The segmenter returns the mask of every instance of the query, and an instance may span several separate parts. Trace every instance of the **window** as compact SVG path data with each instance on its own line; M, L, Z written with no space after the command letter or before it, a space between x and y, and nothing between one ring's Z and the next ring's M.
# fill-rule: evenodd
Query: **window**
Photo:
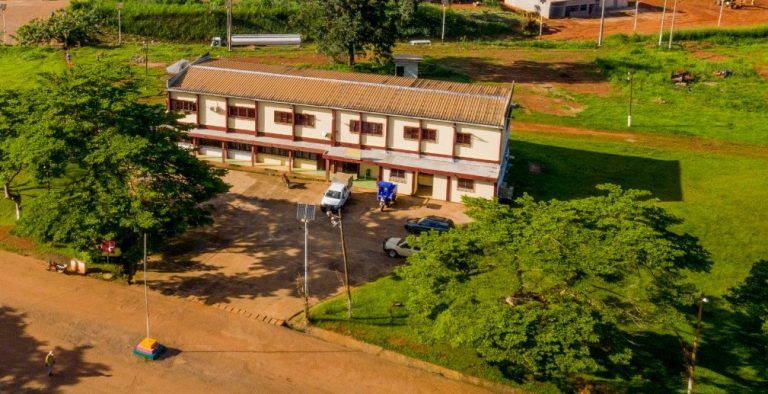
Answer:
M471 134L465 133L457 133L456 136L456 144L459 145L471 145Z
M248 118L254 119L256 116L256 112L255 108L242 107L236 106L228 106L228 112L229 116L237 117Z
M304 126L315 127L315 117L314 115L306 114L296 114L296 125L300 125Z
M204 139L202 138L198 140L198 144L201 146L214 147L220 148L221 147L221 143L222 142L209 139Z
M358 120L350 120L350 131L354 133L358 133L358 129L363 134L379 135L383 134L383 123L364 122L366 121L361 122Z
M437 138L437 131L434 129L422 129L422 140L425 141L431 142L435 142Z
M407 140L417 140L419 137L419 128L417 127L412 127L406 126L405 128L404 126L404 131L403 138Z
M420 129L419 127L415 127L405 126L404 131L403 138L409 140L415 140L419 139L419 135L421 132L422 140L424 141L435 142L437 138L437 131L434 129Z
M463 179L459 178L458 181L457 189L460 191L466 191L473 192L474 190L474 180L468 179Z
M227 145L227 149L229 150L250 151L250 146L242 143L228 142Z
M294 157L297 158L309 160L317 160L317 154L308 152L296 151L294 153Z
M392 182L402 183L406 183L407 182L406 177L405 170L391 169L390 172L389 180Z
M275 111L274 114L274 123L292 124L293 116L293 114L289 112Z
M196 102L190 101L171 99L170 102L171 110L178 111L193 112L197 112L197 106Z
M258 153L274 155L281 156L289 156L288 150L281 149L272 147L258 147Z

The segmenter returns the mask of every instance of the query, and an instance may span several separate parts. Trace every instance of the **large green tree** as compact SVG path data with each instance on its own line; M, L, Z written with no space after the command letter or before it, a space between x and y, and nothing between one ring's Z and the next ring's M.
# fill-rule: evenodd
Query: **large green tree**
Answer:
M0 144L0 154L17 166L0 165L0 176L16 169L39 184L52 182L54 187L41 189L36 197L28 201L16 231L43 241L70 245L76 249L96 254L99 240L115 239L128 259L136 259L140 252L140 236L145 232L158 244L169 237L182 233L189 227L211 222L210 207L204 203L228 188L220 178L224 171L211 168L177 146L180 125L175 114L166 113L163 105L149 104L139 102L139 84L126 66L104 63L89 67L76 67L61 74L47 74L39 89L15 96L23 107L34 107L33 111L4 120L0 117L0 125L13 122L14 136Z
M318 50L322 53L330 56L339 61L344 58L349 65L353 65L357 56L371 50L379 61L389 60L397 36L398 26L411 20L420 0L311 0L306 4L301 15L296 17L302 20L301 25L313 26L312 36L318 41Z
M768 335L768 260L761 260L753 264L749 274L741 284L730 289L725 298L735 307L745 312L752 318L761 323L763 332Z
M47 19L35 19L19 28L15 36L22 45L47 44L54 40L67 47L75 45L83 45L96 42L100 26L100 21L94 10L81 7L57 10Z
M641 328L661 323L682 324L686 321L676 308L688 302L694 289L684 280L686 272L707 270L710 265L708 255L692 236L676 234L668 228L680 221L656 205L646 192L621 190L618 186L602 185L605 195L576 200L539 202L524 196L512 207L481 199L466 199L472 223L444 234L426 234L409 241L422 250L409 258L409 264L398 270L411 292L407 306L410 316L426 337L476 349L481 356L515 376L543 379L563 379L578 373L605 372L629 361L632 353L625 328Z

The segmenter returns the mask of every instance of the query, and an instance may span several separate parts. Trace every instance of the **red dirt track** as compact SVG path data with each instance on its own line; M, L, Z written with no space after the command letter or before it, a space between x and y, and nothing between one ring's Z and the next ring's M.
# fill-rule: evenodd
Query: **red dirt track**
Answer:
M677 6L677 14L675 20L675 30L697 28L716 28L720 7L712 0L679 0ZM544 35L544 39L580 39L584 40L597 39L599 31L600 18L569 18L547 20L543 23L549 32ZM723 8L721 27L744 27L768 23L768 0L755 0L754 5L750 5L752 0L747 0L744 7L737 9ZM640 11L638 15L637 34L658 34L660 25L664 0L643 0L640 5ZM631 35L633 31L634 17L634 9L613 12L605 16L605 35L617 34L621 33ZM672 12L673 0L668 0L665 21L664 30L668 32L672 19Z
M69 0L2 0L2 3L8 4L5 13L6 28L5 37L6 43L13 43L11 35L15 34L17 29L31 20L35 18L46 18L50 16L53 11L65 7L69 4ZM3 27L0 24L0 29Z

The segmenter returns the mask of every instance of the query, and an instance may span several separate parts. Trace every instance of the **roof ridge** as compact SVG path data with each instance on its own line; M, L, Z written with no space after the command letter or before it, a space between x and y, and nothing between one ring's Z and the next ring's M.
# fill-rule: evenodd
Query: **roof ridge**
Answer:
M306 76L302 75L284 74L274 72L238 69L222 67L215 67L198 64L188 68L197 68L215 71L227 71L246 74L267 75L271 75L298 79L318 81L334 81L352 84L362 86L366 86L385 87L389 88L413 91L431 92L449 94L459 96L483 98L494 99L504 101L508 95L496 95L473 93L434 89L419 87L393 85L382 83L345 80L336 78L325 78ZM281 66L289 70L300 70L294 67ZM229 61L235 63L241 63L243 62ZM497 88L501 90L506 88Z

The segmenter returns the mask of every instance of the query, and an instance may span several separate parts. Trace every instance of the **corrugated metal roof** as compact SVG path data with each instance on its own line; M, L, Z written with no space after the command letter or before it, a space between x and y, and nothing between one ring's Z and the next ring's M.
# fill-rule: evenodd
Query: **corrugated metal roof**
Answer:
M364 112L397 115L419 118L500 127L504 127L506 111L509 105L511 90L507 88L373 74L353 73L259 64L223 59L190 66L183 75L170 81L169 90L173 90L278 102L335 108Z

